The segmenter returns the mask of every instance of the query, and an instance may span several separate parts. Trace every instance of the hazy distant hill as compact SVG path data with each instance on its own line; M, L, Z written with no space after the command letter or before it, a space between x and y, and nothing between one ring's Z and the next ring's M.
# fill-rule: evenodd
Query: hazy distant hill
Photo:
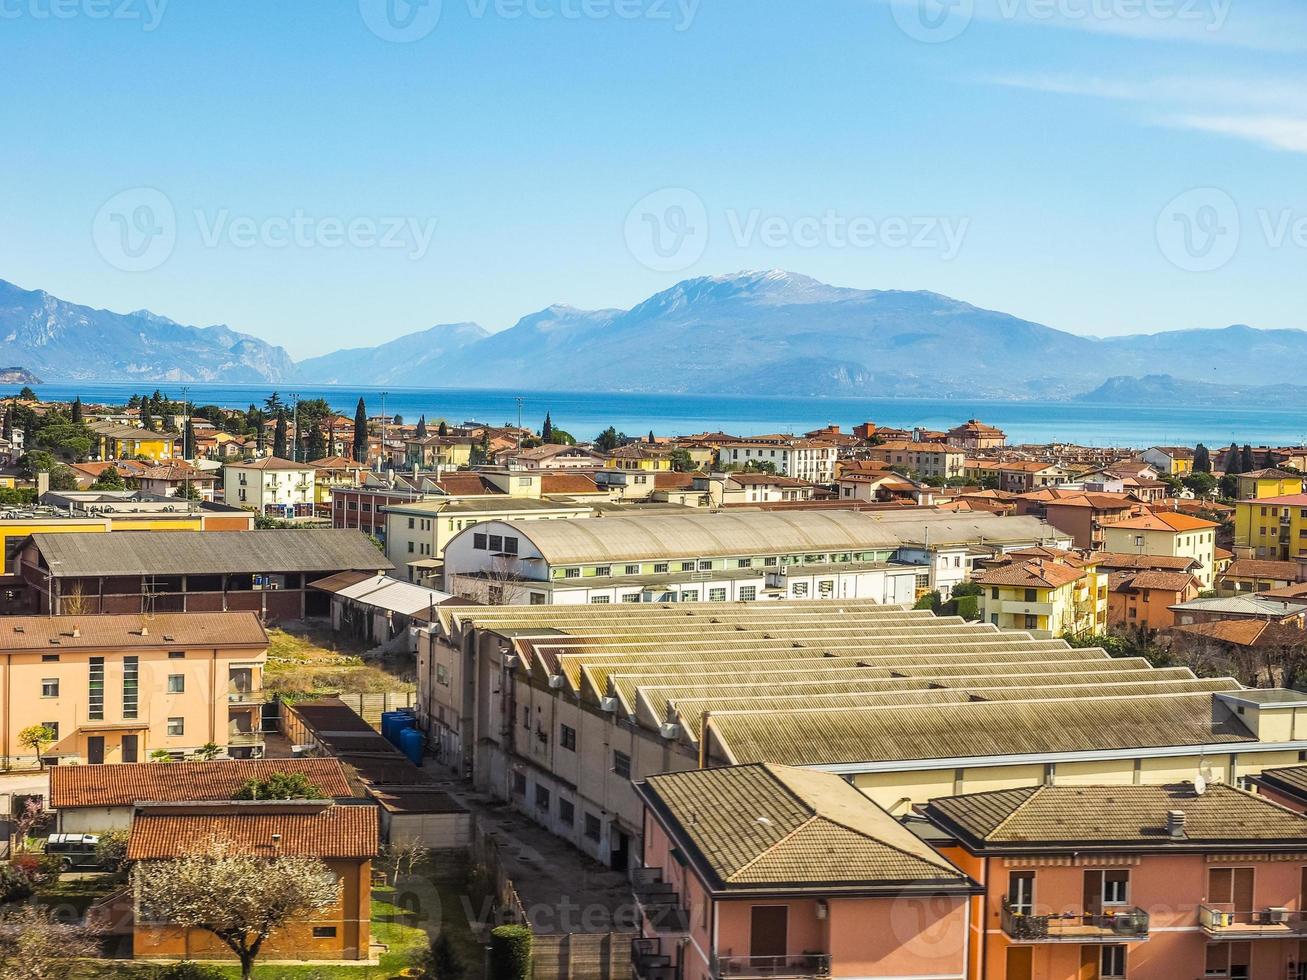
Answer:
M852 395L940 398L1072 398L1114 379L1167 375L1178 384L1199 381L1228 386L1263 386L1278 379L1307 378L1307 332L1238 326L1099 339L1083 337L933 293L834 287L797 274L775 271L690 279L653 296L629 310L582 310L560 304L525 317L512 327L493 336L472 322L438 326L373 347L343 350L293 365L282 349L223 327L189 328L145 312L123 315L81 307L0 282L0 363L23 364L47 379L272 381L434 387ZM1129 395L1126 381L1094 397L1119 400ZM363 335L384 332L384 324L366 324Z
M299 362L296 376L302 381L325 384L384 384L415 387L444 385L442 365L449 354L490 337L486 330L474 323L461 323L435 326L422 332L407 335L374 348L347 349Z
M285 350L223 326L197 327L185 326L146 311L120 314L66 302L42 291L28 291L0 279L0 362L18 364L48 380L102 380L263 382L284 380L293 372L293 363Z
M1078 396L1077 401L1126 405L1204 405L1226 401L1248 407L1295 407L1307 400L1307 386L1287 384L1267 385L1229 385L1179 379L1169 375L1150 375L1142 377L1114 377L1094 390Z

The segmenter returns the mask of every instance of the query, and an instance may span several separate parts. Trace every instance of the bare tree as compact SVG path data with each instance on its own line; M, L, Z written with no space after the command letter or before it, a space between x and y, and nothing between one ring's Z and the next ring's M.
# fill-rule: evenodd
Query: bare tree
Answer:
M89 928L59 922L49 909L29 905L23 905L0 912L0 980L48 980L75 976L79 971L71 965L76 959L97 956L100 948Z
M399 838L385 845L382 849L380 857L383 867L392 886L397 885L399 876L403 874L411 876L421 869L430 858L430 851L422 841L416 838Z
M525 592L524 584L513 562L503 557L496 557L487 571L473 575L456 576L451 574L448 580L460 597L485 605L502 606L517 604Z
M224 943L239 959L244 980L250 980L255 960L268 936L289 922L335 906L341 889L334 873L320 860L303 857L264 858L235 852L229 844L215 839L179 859L142 862L133 868L133 882L138 891L142 918L155 924L207 930Z
M80 581L73 584L66 595L62 596L61 610L64 615L86 615L89 611L89 602L81 582Z

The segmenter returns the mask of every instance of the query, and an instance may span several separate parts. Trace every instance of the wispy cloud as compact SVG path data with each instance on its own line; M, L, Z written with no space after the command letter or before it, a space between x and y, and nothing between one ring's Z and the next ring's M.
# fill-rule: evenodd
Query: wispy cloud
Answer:
M1001 75L983 79L990 84L1057 95L1127 102L1149 107L1141 122L1185 129L1250 141L1269 148L1307 154L1307 80L1239 77L1163 77L1144 80L1060 75Z

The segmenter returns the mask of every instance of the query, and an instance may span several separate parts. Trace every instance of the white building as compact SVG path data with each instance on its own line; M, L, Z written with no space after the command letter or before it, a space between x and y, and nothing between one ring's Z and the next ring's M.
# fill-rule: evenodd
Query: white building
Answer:
M757 465L770 463L780 475L819 484L833 484L835 477L835 465L838 458L838 447L824 441L798 438L781 440L761 439L724 443L719 447L718 465L744 468L751 462Z
M224 499L227 504L253 510L263 515L284 518L312 516L314 512L314 470L311 466L276 457L267 457L254 460L227 463L224 468Z
M565 522L492 521L455 536L445 547L444 591L495 604L589 604L752 601L766 599L869 599L885 604L909 603L934 587L946 593L969 573L974 556L1068 540L1065 535L1036 518L920 511L913 516L845 511L741 512L604 518Z

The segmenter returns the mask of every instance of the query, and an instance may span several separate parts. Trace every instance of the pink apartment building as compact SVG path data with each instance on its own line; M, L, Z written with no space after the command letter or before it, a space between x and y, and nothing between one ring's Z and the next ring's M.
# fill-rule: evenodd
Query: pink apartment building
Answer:
M653 776L636 786L645 804L643 867L636 871L636 895L642 911L642 939L636 940L633 958L637 980L720 980L769 977L921 978L965 978L971 896L979 892L976 883L859 791L836 775L766 763Z

